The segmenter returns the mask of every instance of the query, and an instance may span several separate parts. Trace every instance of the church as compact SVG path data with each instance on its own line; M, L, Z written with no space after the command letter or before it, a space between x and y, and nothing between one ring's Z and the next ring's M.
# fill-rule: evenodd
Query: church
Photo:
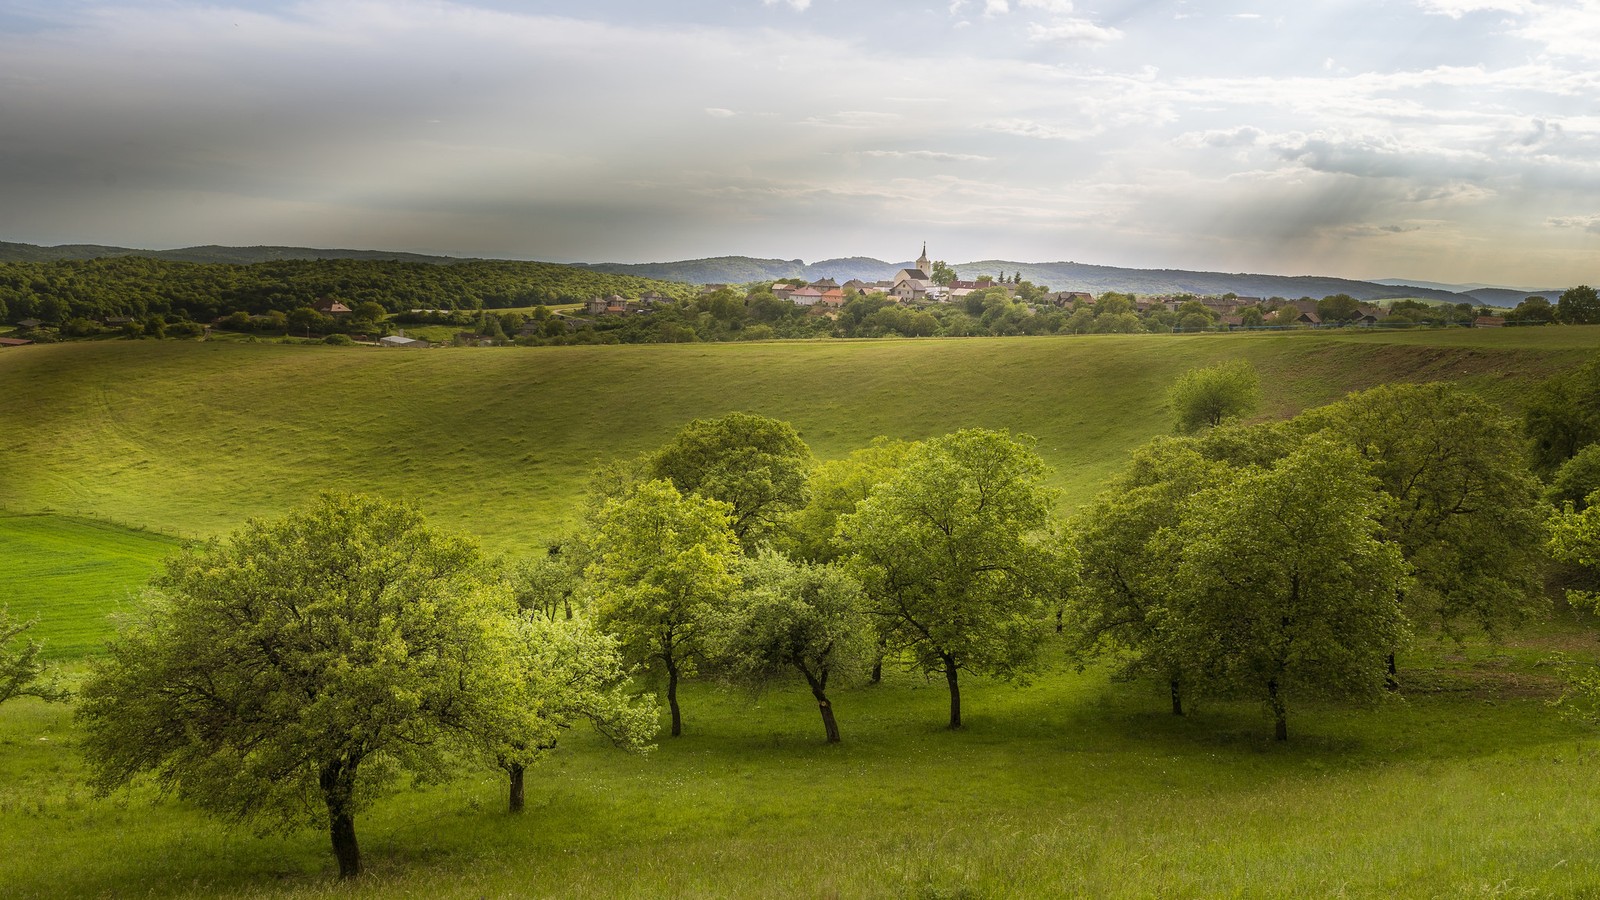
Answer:
M926 243L924 242L921 254L916 261L916 267L899 270L894 277L889 295L901 301L921 301L925 300L942 301L947 295L944 287L933 282L930 274L931 264L926 251Z

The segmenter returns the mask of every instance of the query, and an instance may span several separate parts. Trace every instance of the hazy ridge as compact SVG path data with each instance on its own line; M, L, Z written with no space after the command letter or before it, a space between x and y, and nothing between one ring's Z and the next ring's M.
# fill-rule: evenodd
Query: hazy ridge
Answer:
M1406 297L1511 307L1532 294L1557 299L1560 289L1528 291L1490 286L1447 285L1435 282L1389 279L1366 281L1315 275L1293 276L1166 269L1135 269L1065 261L1036 263L991 259L951 264L960 277L1020 273L1024 279L1060 291L1102 292L1111 290L1143 294L1233 294L1262 297L1319 298L1340 292L1364 301ZM878 281L887 279L913 262L890 262L868 257L847 257L807 263L801 259L788 260L727 256L657 263L565 263L572 267L598 272L696 284L741 283L789 278ZM468 258L386 251L268 246L232 247L209 245L168 250L146 250L91 244L45 246L0 241L0 262L31 262L123 256L139 256L180 262L250 264L280 260L331 259L385 260L446 265L472 261Z

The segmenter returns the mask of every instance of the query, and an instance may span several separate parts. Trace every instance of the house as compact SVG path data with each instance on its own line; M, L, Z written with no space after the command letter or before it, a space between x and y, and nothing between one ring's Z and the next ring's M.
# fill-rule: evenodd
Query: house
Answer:
M1089 306L1094 305L1095 299L1091 293L1079 291L1062 291L1047 295L1047 299L1057 307L1070 308L1078 304Z
M332 316L343 316L352 314L352 309L341 302L327 298L323 298L315 303L313 307L317 312Z
M673 302L671 298L654 291L648 291L640 295L639 302L647 306L665 305L669 305Z
M1495 316L1477 316L1473 322L1473 327L1504 327L1506 322L1505 317Z
M1320 317L1316 312L1301 312L1298 317L1293 321L1297 324L1301 324L1313 326L1319 326L1323 323Z
M428 341L408 338L396 335L380 338L377 343L381 346L411 349L420 349L432 347Z
M777 282L772 285L771 292L777 299L790 299L793 293L799 289L798 286L784 282Z
M823 292L820 298L819 302L835 308L842 306L845 299L845 291L839 287L835 287Z
M811 283L807 286L813 288L824 294L828 291L839 287L838 283L831 278L824 278Z
M38 328L44 324L42 321L34 318L22 319L16 323L18 327L25 329L34 329Z
M796 289L790 293L788 299L797 306L807 307L816 305L822 298L822 292L814 287L808 286Z
M114 327L120 327L128 325L134 321L132 317L124 316L105 317L104 322L107 326Z
M28 345L35 342L27 339L11 338L0 338L0 347L15 347Z

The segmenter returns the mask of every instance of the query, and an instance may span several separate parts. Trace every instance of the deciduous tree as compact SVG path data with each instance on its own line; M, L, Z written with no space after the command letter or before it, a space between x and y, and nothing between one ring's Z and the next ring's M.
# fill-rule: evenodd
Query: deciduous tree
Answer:
M68 694L60 685L57 673L41 659L42 645L33 639L21 640L38 620L32 619L19 621L12 618L7 607L0 606L0 704L17 697L30 696L49 701L65 700Z
M837 565L794 562L776 551L764 550L756 558L744 560L739 567L742 585L729 602L710 615L712 654L719 669L729 677L757 688L797 675L802 676L817 702L828 743L839 742L840 733L827 689L841 677L864 671L875 655L876 637L859 583Z
M1231 483L1199 493L1187 504L1179 527L1167 533L1169 546L1183 555L1171 591L1169 629L1182 665L1212 690L1242 692L1262 699L1273 713L1276 739L1286 741L1289 702L1296 695L1311 694L1360 699L1380 695L1385 681L1385 655L1405 634L1405 622L1395 595L1405 583L1405 564L1397 548L1382 540L1379 519L1385 501L1363 461L1352 449L1315 437L1269 469L1246 472Z
M700 657L708 607L723 601L738 584L730 569L739 556L739 545L731 528L732 514L729 504L693 494L683 496L670 482L658 479L636 484L622 497L606 504L597 517L595 534L591 538L586 576L594 596L594 612L599 629L617 636L624 660L666 676L672 736L680 736L683 727L677 692L680 679L694 674Z
M1242 418L1255 412L1262 400L1259 379L1253 367L1246 360L1232 360L1201 369L1190 370L1179 377L1168 393L1168 402L1173 411L1177 430L1183 434L1218 425L1230 418Z
M648 460L648 477L668 480L683 494L693 493L728 504L732 511L732 530L747 552L776 532L787 517L806 503L806 480L814 461L809 449L790 424L752 414L737 412L714 418L693 420Z
M153 593L91 671L79 712L94 783L103 792L149 772L160 786L222 817L293 827L320 816L330 835L341 877L354 877L362 868L355 826L357 813L402 771L424 779L453 773L446 748L460 745L468 709L506 660L500 653L512 606L506 594L483 581L478 551L470 542L429 528L411 507L359 496L330 494L277 522L253 521L227 539L190 547L170 560L152 583Z
M961 727L960 671L1009 678L1026 675L1034 665L1043 630L1044 604L1036 571L1038 556L1031 540L1044 531L1054 497L1044 482L1046 468L1028 440L984 429L968 429L918 444L891 479L877 486L839 525L841 538L852 551L850 566L861 579L892 646L905 649L922 672L944 674L950 694L950 728Z

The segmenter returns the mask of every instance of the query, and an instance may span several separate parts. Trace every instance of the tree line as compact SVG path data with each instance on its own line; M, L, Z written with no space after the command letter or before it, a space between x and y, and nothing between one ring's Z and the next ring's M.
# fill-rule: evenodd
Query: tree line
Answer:
M1308 697L1372 702L1405 683L1404 653L1416 633L1500 632L1545 612L1544 574L1555 565L1573 603L1595 603L1600 579L1600 359L1539 386L1520 425L1480 398L1448 384L1388 384L1284 420L1247 423L1261 400L1256 373L1241 361L1188 372L1169 392L1175 432L1140 447L1100 495L1067 518L1058 514L1046 467L1028 437L975 428L915 442L881 438L841 459L819 462L790 424L743 412L692 421L658 450L596 472L577 529L532 558L488 560L469 539L430 527L409 505L333 493L277 522L253 521L227 538L191 545L172 558L78 692L85 751L99 791L145 778L217 815L280 827L325 827L343 876L361 871L355 815L401 777L443 779L476 765L503 771L511 810L522 809L526 769L587 720L620 747L642 752L655 737L663 703L671 736L689 727L678 689L686 679L709 678L754 689L794 683L814 697L825 741L840 742L849 718L834 707L839 685L875 681L892 665L944 682L951 729L963 726L963 674L1023 682L1040 671L1050 632L1076 661L1104 660L1119 677L1159 679L1178 716L1213 698L1261 702L1278 740L1287 740L1292 712ZM61 698L34 644L13 648L24 629L0 615L0 700L22 693ZM1565 707L1600 715L1600 676L1580 671L1571 679Z
M689 297L693 290L688 285L597 272L549 263L505 261L465 261L447 265L374 260L285 260L252 264L186 263L129 256L86 260L0 264L0 321L15 322L33 318L55 327L76 319L99 321L112 317L210 322L236 312L248 315L288 314L330 297L352 307L369 302L391 314L413 309L452 310L498 309L576 302L611 294L637 296L649 290L671 297Z

